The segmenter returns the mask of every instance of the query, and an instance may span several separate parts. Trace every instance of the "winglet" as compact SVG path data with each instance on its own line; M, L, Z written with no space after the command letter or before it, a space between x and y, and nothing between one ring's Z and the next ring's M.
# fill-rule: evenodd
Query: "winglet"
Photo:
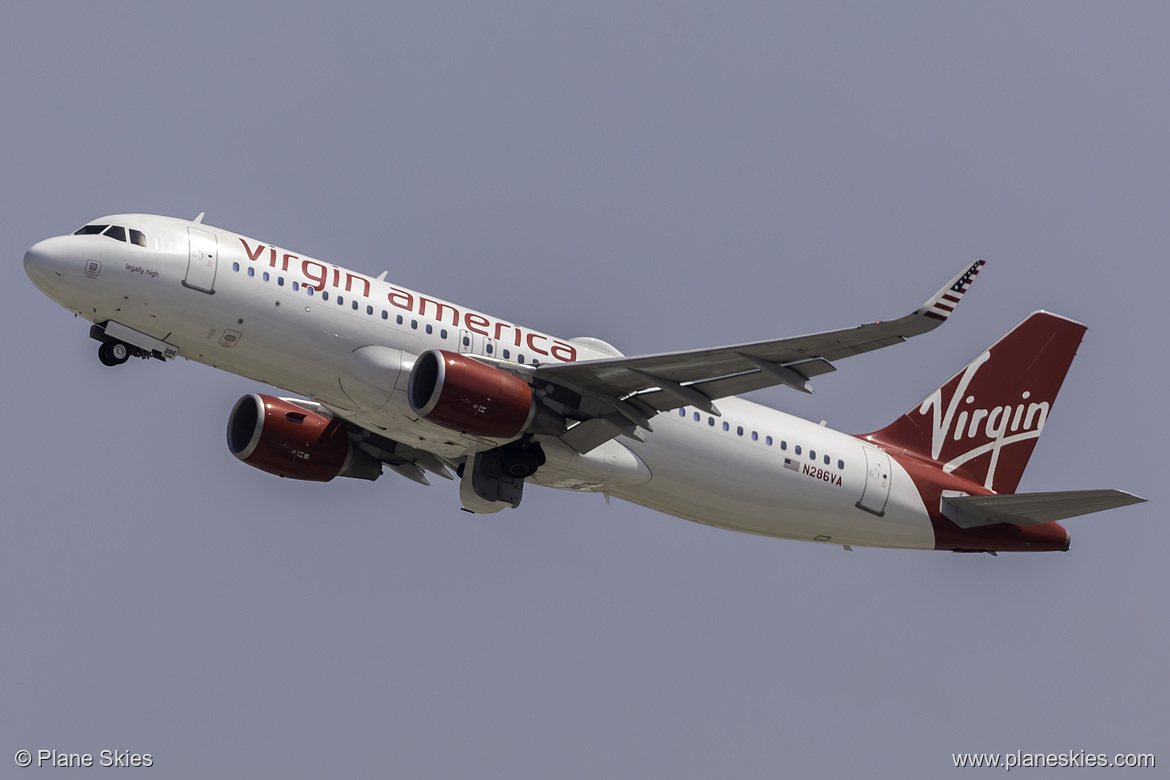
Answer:
M947 319L982 268L985 263L981 258L959 274L920 307L915 313L941 322Z

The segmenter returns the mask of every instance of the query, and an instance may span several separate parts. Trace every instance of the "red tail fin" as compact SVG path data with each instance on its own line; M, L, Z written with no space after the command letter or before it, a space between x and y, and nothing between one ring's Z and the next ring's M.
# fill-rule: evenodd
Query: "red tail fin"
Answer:
M863 437L896 452L902 450L916 458L934 461L946 472L953 472L999 493L1014 493L1084 333L1085 325L1045 312L1036 311L911 410L885 428Z

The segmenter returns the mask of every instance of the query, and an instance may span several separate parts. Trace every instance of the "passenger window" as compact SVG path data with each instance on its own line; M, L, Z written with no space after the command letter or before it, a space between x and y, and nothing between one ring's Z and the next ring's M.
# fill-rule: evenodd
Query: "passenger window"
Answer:
M144 247L146 246L146 238L143 232L132 228L129 229L130 240L133 244Z
M240 270L240 266L238 262L234 262L233 265L233 270L234 272L238 272Z
M366 310L368 315L373 315L374 311L374 309L371 305L367 305Z
M800 455L802 451L801 446L799 445L795 445L794 450L794 451L796 455Z
M783 450L787 450L787 443L785 440L781 440L780 445L780 449Z
M708 420L708 425L712 427L715 425L715 421L714 417L709 417Z
M729 431L730 427L728 422L724 421L722 424L722 429L725 431Z
M327 301L329 299L329 295L328 291L323 291L322 290L321 295L323 301ZM265 276L267 276L267 273L265 273Z
M810 460L816 461L816 454L815 450L810 450L809 452Z
M418 326L418 321L412 319L411 324L411 328L417 330Z
M381 317L384 321L388 319L388 313L386 310L382 310L381 313Z
M106 236L122 242L127 242L125 227L115 225L109 227L104 234Z
M700 421L701 417L700 413L698 412L694 412L693 414L693 418L696 422Z
M262 280L266 282L270 280L270 276L269 272L265 271L262 276Z
M489 343L489 344L486 345L486 352L489 356L493 353L493 345Z
M277 278L277 282L278 286L283 286L285 282L285 280L283 276L281 276Z
M758 434L756 431L752 431L751 435L751 439L754 441L758 441Z
M744 430L742 426L737 426L737 435L742 436L743 436Z
M773 442L773 438L769 435L767 436L766 437L765 442L767 446L772 446Z
M445 340L447 338L448 334L447 330L445 329L441 329L440 334L441 338ZM490 347L489 350L490 352Z
M102 233L109 225L86 225L77 230L74 235L94 235Z
M686 413L686 412L685 408L681 408L680 407L679 412L680 417L684 417L685 419Z
M299 284L295 279L292 283L292 290L294 291L298 291L299 289Z
M462 343L464 347L470 347L470 339L467 335L462 338Z
M503 354L503 358L506 360L510 359L510 350L508 349L504 349Z
M310 285L309 284L306 288L306 292L310 297L314 295L315 291L314 287Z
M247 271L247 275L250 277L254 277L255 273L255 269L253 267L249 267ZM310 295L311 293L311 287L310 289Z
M824 454L823 461L825 465L829 465L831 461L830 456Z
M843 470L844 468L844 464L843 460L838 460L837 462L837 466L839 470Z
M518 354L518 362L520 363L524 363L525 361L524 355L520 354L519 356Z
M339 306L344 304L344 298L342 295L338 295L337 298L337 302Z
M359 309L359 303L357 300L353 300L351 304L351 308L355 311Z
M402 315L397 315L396 318L396 322L398 325L402 325L404 321L404 319Z

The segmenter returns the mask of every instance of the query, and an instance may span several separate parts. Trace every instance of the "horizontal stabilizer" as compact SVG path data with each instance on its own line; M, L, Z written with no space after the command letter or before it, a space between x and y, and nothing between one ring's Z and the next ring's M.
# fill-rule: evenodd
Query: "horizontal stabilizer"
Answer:
M1093 490L975 496L943 496L940 509L943 515L962 528L970 528L1001 523L1022 527L1037 525L1143 502L1147 500L1117 489Z

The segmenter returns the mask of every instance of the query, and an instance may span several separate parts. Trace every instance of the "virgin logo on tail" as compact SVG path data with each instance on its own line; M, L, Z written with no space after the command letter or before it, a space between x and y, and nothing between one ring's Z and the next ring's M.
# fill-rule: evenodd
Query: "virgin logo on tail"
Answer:
M948 473L962 469L959 475L996 492L1015 492L1085 330L1083 325L1050 313L1038 312L1028 317L915 407L883 429L862 437L879 445L932 460Z
M921 403L917 413L924 415L933 412L931 430L931 458L940 460L945 446L947 450L943 470L949 472L990 451L991 459L984 484L989 490L993 486L995 471L1002 448L1011 444L1039 438L1051 406L1050 400L1030 401L1031 391L1025 390L1019 394L1019 403L998 405L989 408L975 406L979 399L968 391L980 368L990 360L991 349L985 351L965 368L944 409L943 393L946 386L937 389ZM948 441L964 443L948 448ZM980 442L963 451L958 448Z

